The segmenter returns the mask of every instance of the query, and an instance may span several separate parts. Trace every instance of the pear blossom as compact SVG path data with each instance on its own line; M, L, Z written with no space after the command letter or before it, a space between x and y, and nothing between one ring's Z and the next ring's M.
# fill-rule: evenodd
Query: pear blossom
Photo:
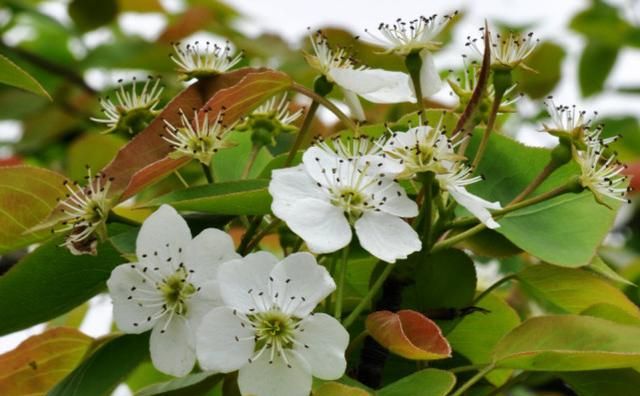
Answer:
M283 132L295 132L298 128L294 123L303 113L302 107L293 112L289 111L290 103L285 94L280 97L274 96L270 98L255 109L238 124L235 129L240 132L251 132L252 142L258 146L269 145L277 145L276 137Z
M63 198L58 199L62 216L54 226L52 230L56 233L68 233L62 246L66 247L74 255L90 254L95 256L98 240L106 237L106 221L112 206L112 201L109 196L109 190L113 179L101 173L92 176L91 169L87 167L86 185L82 187L79 183L67 181L63 182L69 193Z
M531 55L537 46L539 39L534 39L534 32L525 33L509 32L508 35L498 33L489 35L489 44L491 48L491 63L492 67L500 69L511 70L520 67L526 70L534 71L523 62ZM466 46L470 47L481 56L485 52L480 43L483 43L484 36L479 39L469 37ZM484 28L479 28L484 33Z
M313 253L329 253L347 246L352 240L352 226L362 247L379 259L392 263L420 249L421 243L415 231L401 217L415 217L418 213L417 204L408 198L403 188L390 177L373 172L382 162L373 162L366 159L345 159L337 156L323 155L321 149L313 148L306 151L303 156L303 165L273 171L269 191L273 199L272 210L275 215L286 222L290 229L304 240Z
M589 141L584 151L576 151L575 156L579 165L581 170L580 181L583 187L588 189L593 193L596 200L600 203L608 206L604 200L605 197L622 202L630 202L626 196L630 189L628 182L628 177L622 174L626 166L617 161L614 155L607 158L604 154L605 147L600 140L594 139Z
M335 83L342 89L345 100L355 118L359 120L365 120L364 112L359 101L358 96L374 103L385 103L416 102L410 78L406 73L368 68L364 66L356 66L355 62L345 49L332 50L329 46L325 37L319 32L314 36L310 37L314 54L307 54L306 58L310 65L320 72L330 83Z
M418 50L421 59L420 78L420 86L423 97L428 97L438 92L442 87L442 82L436 67L432 51L439 49L443 44L435 39L457 13L450 15L445 15L440 18L435 14L428 17L422 16L409 22L398 18L393 24L380 23L378 29L379 35L373 34L368 30L364 30L371 38L374 43L382 46L388 54L392 52L404 56Z
M274 118L279 123L284 126L293 124L303 113L302 107L294 112L289 112L290 101L286 100L288 96L284 95L279 98L275 96L272 97L252 111L251 116L257 117L261 116Z
M317 264L314 257L308 253L295 253L280 261L268 252L257 252L221 265L218 275L223 306L214 309L204 317L198 330L196 340L198 361L203 369L226 373L238 370L238 383L241 394L261 396L309 396L313 377L328 380L339 379L344 373L346 368L345 351L349 341L349 334L335 318L323 313L313 313L314 308L337 287L325 267Z
M204 164L209 165L213 156L221 149L227 148L233 145L226 140L226 136L234 128L235 124L228 126L224 124L224 112L219 112L213 121L209 119L209 111L200 112L194 111L193 119L189 120L184 112L181 108L179 111L181 124L181 127L176 127L164 119L166 135L162 135L162 138L171 145L174 150L170 155L175 158L184 157L190 157L199 161Z
M99 99L104 118L91 117L91 120L98 123L104 124L109 128L105 133L120 131L133 134L145 128L148 123L157 115L161 95L164 88L159 85L160 79L149 77L138 94L137 79L133 77L131 91L126 91L123 85L120 85L119 89L115 91L115 102L108 97ZM124 80L117 81L121 84Z
M234 55L228 41L222 46L215 44L211 44L208 40L202 48L199 41L195 41L194 43L181 47L180 43L172 43L175 53L169 56L179 67L178 71L186 81L195 77L199 79L224 73L231 69L241 61L243 56L242 51Z
M231 237L222 231L210 228L203 231L193 238L186 222L171 206L163 205L144 221L136 241L137 262L120 265L113 270L107 284L113 302L114 320L121 331L136 334L151 330L150 349L152 362L159 371L176 376L184 376L191 371L195 363L195 330L205 314L220 304L217 271L221 263L238 258Z

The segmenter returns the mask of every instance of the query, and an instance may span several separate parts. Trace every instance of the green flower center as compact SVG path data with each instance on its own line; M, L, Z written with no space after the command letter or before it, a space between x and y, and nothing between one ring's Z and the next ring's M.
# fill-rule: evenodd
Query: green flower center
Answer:
M187 305L186 303L191 296L197 291L195 286L187 280L188 275L185 269L182 266L178 271L163 280L158 287L166 302L167 306L174 307L175 313L179 315L183 315L187 313Z

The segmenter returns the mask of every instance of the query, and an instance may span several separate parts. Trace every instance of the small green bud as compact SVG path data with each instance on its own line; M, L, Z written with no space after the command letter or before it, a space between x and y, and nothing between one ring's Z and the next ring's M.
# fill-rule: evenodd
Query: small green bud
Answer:
M572 156L572 146L571 141L565 138L560 138L560 143L552 150L551 154L552 162L557 166L563 165L571 160Z
M419 75L422 65L422 60L420 56L419 51L413 51L405 57L405 66L411 76Z
M513 81L512 76L511 69L498 68L494 68L493 77L493 83L495 91L495 98L501 98L504 93L508 89L513 85Z
M273 134L270 130L263 128L258 128L253 130L251 137L252 143L257 146L269 146L275 144L275 139Z
M332 91L334 84L328 81L326 77L323 75L317 77L314 81L314 92L323 97L327 95Z

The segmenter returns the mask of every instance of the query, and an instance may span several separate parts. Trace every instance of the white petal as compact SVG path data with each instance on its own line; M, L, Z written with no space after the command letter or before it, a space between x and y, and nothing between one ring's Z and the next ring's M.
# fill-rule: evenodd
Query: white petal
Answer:
M316 189L313 195L310 194L306 197L300 197L297 199L308 198L321 198L324 194L315 183L327 184L327 177L324 172L338 167L339 157L328 152L316 146L310 146L304 153L302 158L304 169L313 182Z
M364 192L368 195L375 196L377 201L386 196L386 200L383 205L379 207L381 211L391 214L395 216L404 217L408 218L417 216L418 212L418 205L406 195L406 193L402 187L392 179L388 178L382 178L380 184L376 183L369 186Z
M143 223L138 235L136 243L136 253L139 259L151 256L156 252L161 259L160 262L165 263L165 259L172 257L176 257L180 248L184 249L191 240L191 233L185 220L169 205L163 205L147 218Z
M168 325L165 326L166 321L169 320L169 313L155 325L150 338L150 345L151 359L154 366L160 371L164 373L179 377L184 376L192 370L196 360L194 341L194 334L188 322L183 316L173 315Z
M416 233L409 224L397 217L383 212L366 212L355 224L355 230L362 247L376 257L386 262L393 263L398 259L403 259L413 252L419 251L421 247L421 243Z
M345 102L351 113L351 117L359 121L365 121L366 117L361 103L357 95L353 92L347 89L342 88L343 93Z
M433 55L430 51L423 49L420 54L422 59L422 65L420 71L420 84L423 98L426 98L435 94L442 88L442 82L435 64Z
M151 292L155 292L155 289L146 287L146 283L142 283L143 277L136 270L131 267L134 264L124 264L117 267L112 271L107 283L110 295L113 301L114 320L118 328L123 332L139 334L152 328L156 322L156 320L147 321L147 317L152 317L159 311L159 307L148 308L140 305L141 303L132 297L139 293L134 294L131 289L136 288L147 289ZM148 298L152 296L145 293L144 297ZM158 302L161 296L158 292Z
M330 75L337 84L347 90L352 91L358 95L374 103L396 103L407 102L416 103L415 95L410 78L407 74L400 72L381 70L383 69L367 69L361 70L341 68L331 68Z
M315 253L328 253L336 251L342 248L348 244L352 237L351 229L342 209L322 200L314 199L303 199L298 201L292 206L287 214L286 218L283 218L291 230L303 239L311 251Z
M345 329L335 318L323 313L318 313L306 319L301 327L304 331L296 334L296 338L302 345L296 346L296 350L310 364L312 376L327 380L332 380L340 378L344 373L346 368L345 351L349 342L349 334Z
M300 199L316 197L322 196L323 193L318 188L315 181L305 169L305 166L301 164L295 167L280 169L272 171L272 178L269 185L269 193L273 198L273 202L271 208L274 214L281 219L286 217L291 206Z
M255 348L254 333L250 325L243 325L242 321L233 313L233 309L226 307L218 307L205 316L196 333L196 348L198 360L201 367L206 370L218 371L225 373L237 370L248 363L248 359L252 357Z
M238 383L241 395L269 396L309 396L311 390L312 378L309 365L294 351L289 350L287 353L287 358L291 367L287 366L283 359L276 358L271 365L266 354L256 361L250 364L245 365L239 371Z
M191 241L183 250L183 257L184 263L187 269L193 272L190 277L190 281L198 287L205 283L217 279L217 271L221 263L242 257L235 252L235 248L232 238L226 233L217 229L210 228L204 230Z
M307 316L312 312L316 305L334 291L336 287L335 283L325 267L318 265L314 256L308 253L304 252L290 255L276 265L270 274L273 279L272 286L273 293L279 294L274 299L286 314L302 318Z
M501 206L499 202L490 202L483 199L470 193L463 187L454 186L447 189L451 195L460 205L464 207L490 229L495 229L501 226L492 218L491 212L487 209L495 209L493 210L501 209Z
M244 313L254 312L254 310L263 311L269 308L272 302L269 295L269 277L272 270L278 262L278 258L267 252L261 251L247 255L242 259L234 260L224 263L220 267L218 275L218 279L221 295L223 300L226 305Z
M187 303L187 317L190 322L193 329L197 329L204 316L217 307L221 306L223 304L220 292L218 281L209 281L199 286L200 290L189 299Z

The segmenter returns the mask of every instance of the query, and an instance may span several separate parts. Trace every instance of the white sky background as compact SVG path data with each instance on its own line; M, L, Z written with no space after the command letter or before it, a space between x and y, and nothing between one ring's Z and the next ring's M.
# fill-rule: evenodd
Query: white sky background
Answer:
M436 65L442 69L461 66L460 55L467 52L464 45L467 35L477 36L477 30L486 17L490 22L506 22L510 24L529 25L539 38L552 40L564 46L568 52L563 65L563 79L553 93L558 103L575 104L589 111L597 110L605 115L626 114L640 116L640 97L613 93L600 94L586 100L580 98L577 77L577 62L584 43L580 36L568 30L568 20L578 11L589 6L588 0L412 0L320 0L316 1L294 0L226 0L228 4L236 7L245 17L237 26L251 36L265 31L279 34L292 43L296 43L307 34L307 27L337 26L346 28L356 35L363 35L365 27L374 30L380 22L393 22L396 18L413 19L420 15L443 14L458 10L466 12L464 19L456 26L454 40L445 50L436 54ZM609 87L640 86L640 50L624 49L605 85ZM125 30L153 39L158 36L166 24L163 15L151 15L129 14L120 17L119 22ZM81 329L94 337L109 332L111 318L109 298L99 297L91 301L92 308ZM44 329L40 326L35 328L0 338L0 353L10 350L27 337ZM64 4L57 1L49 1L41 10L64 21L69 21ZM529 144L542 145L549 143L539 139L540 135L530 126L518 132L518 138ZM609 2L624 6L628 19L636 21L639 9L637 0L612 0ZM19 126L10 122L0 122L0 136L7 140L16 139L19 135ZM87 35L84 40L86 45L93 46L109 38L106 32L98 30ZM98 70L87 75L89 82L95 85L103 85L107 78ZM168 9L175 12L184 7L182 0L160 0ZM522 100L519 107L525 112L532 107ZM128 395L128 391L121 389L117 395Z

